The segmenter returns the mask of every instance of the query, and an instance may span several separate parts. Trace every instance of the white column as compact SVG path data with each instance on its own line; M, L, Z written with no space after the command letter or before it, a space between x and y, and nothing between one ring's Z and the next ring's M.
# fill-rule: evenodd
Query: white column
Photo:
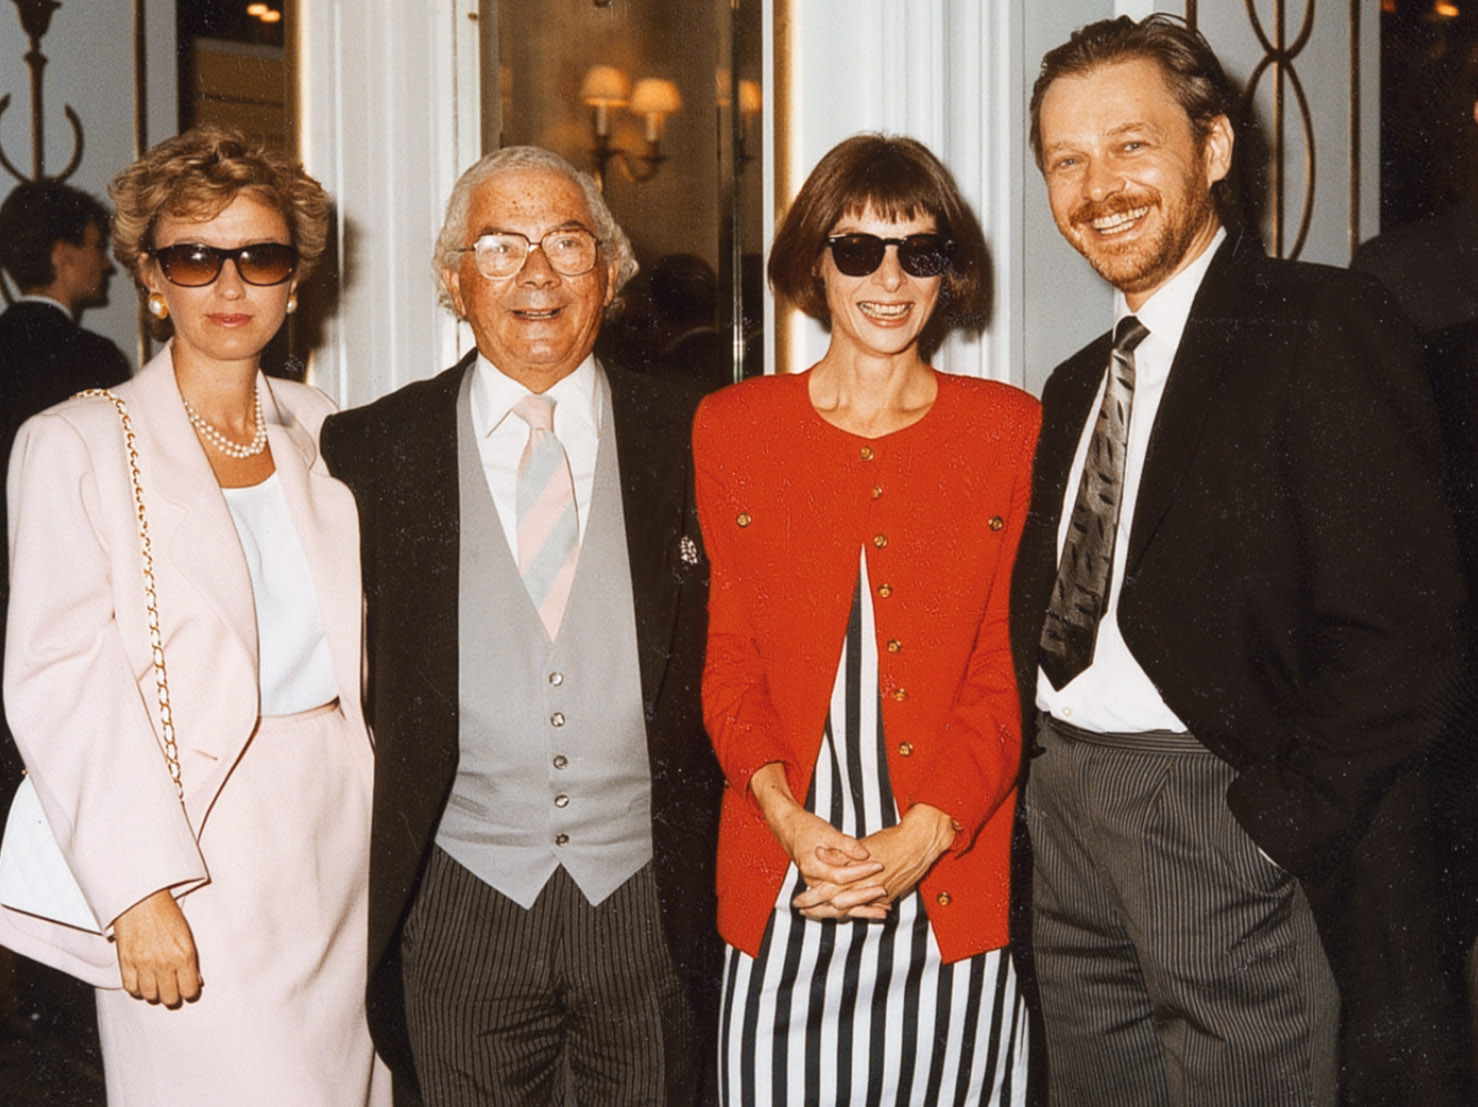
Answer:
M431 255L446 199L460 171L478 156L477 0L425 0L411 5L394 0L318 0L300 5L300 143L306 168L323 182L336 203L337 256L324 264L338 267L337 309L313 358L309 378L346 406L364 402L450 365L469 340L438 302Z
M767 119L767 242L772 239L777 218L821 156L841 139L866 130L910 135L928 145L953 172L965 198L977 212L990 247L995 274L994 310L990 329L979 339L953 336L936 358L939 367L958 373L1020 381L1021 233L1016 200L1016 169L1021 158L1022 0L908 0L765 0L767 104L789 103L785 117ZM828 337L818 324L797 318L789 327L789 343L777 363L792 370L805 368L823 354ZM777 22L790 56L777 66ZM786 180L776 176L781 165L791 168ZM774 88L789 73L788 88ZM775 334L773 313L767 331Z

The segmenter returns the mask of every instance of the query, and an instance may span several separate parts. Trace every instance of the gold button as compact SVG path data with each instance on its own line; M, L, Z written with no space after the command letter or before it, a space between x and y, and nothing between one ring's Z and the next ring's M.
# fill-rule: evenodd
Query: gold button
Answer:
M1002 518L999 516L993 516L988 523L989 528L994 531L998 531L1002 529L1004 524Z
M871 495L874 500L881 497L883 493L883 489L881 485L875 485L872 489Z
M737 517L736 520L737 525L742 528L748 526L752 520L749 514L741 512Z
M892 593L892 589L890 585L886 583L878 585L877 591L878 595L884 598L889 597Z
M907 757L911 756L913 749L912 744L905 742L899 744L898 748L898 752L901 757Z
M566 769L569 761L565 755L556 755L553 759L553 765L555 769L560 770Z
M874 536L873 542L875 546L880 549L886 547L888 543L888 540L885 534L880 533Z
M892 696L897 702L904 702L907 698L908 693L905 689L900 688L893 691Z
M945 892L940 892L936 898L936 902L941 906L948 906L951 901L951 897L949 893Z
M859 454L862 460L866 461L872 459L874 455L872 449L869 447L865 446L860 449Z
M554 797L554 805L559 808L567 807L570 802L570 798L567 795L561 794Z
M547 679L549 684L556 687L562 685L564 678L563 673L555 671L549 674Z
M556 845L562 846L568 843L569 839L569 835L565 833L559 833L554 840Z
M552 726L558 728L564 726L566 721L565 715L561 712L554 712L550 717L550 722Z
M891 653L898 653L901 649L901 642L896 639L890 639L886 645L887 651Z

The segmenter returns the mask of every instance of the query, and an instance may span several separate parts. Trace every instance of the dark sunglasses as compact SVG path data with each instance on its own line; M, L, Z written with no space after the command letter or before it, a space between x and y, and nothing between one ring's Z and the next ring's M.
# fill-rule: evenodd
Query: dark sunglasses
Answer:
M915 277L931 277L939 275L951 267L955 243L941 234L924 233L898 238L882 238L867 232L829 236L824 242L831 250L834 263L840 272L850 277L863 277L875 272L882 263L888 246L897 246L899 264L905 272Z
M199 287L211 284L217 279L226 260L234 260L241 281L258 286L271 286L280 284L292 277L298 265L298 252L294 246L280 243L267 242L226 249L199 244L177 244L147 251L156 261L167 280L180 287Z

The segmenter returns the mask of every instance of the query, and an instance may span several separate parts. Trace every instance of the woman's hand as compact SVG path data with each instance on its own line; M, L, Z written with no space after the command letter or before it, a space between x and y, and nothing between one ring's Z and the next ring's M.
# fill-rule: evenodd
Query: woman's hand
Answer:
M781 763L768 763L752 775L750 786L767 825L794 862L808 887L792 904L806 916L815 919L853 917L880 918L886 916L886 907L879 903L886 894L884 887L871 878L883 868L860 842L811 813L794 800Z
M199 971L196 948L190 928L172 894L167 889L156 892L125 911L114 921L114 936L124 989L136 998L173 1008L198 998L203 984Z
M913 804L897 825L876 832L863 838L860 844L867 849L869 856L881 863L881 869L873 879L886 889L885 903L890 904L910 892L927 873L937 859L952 843L958 829L946 813L927 804Z

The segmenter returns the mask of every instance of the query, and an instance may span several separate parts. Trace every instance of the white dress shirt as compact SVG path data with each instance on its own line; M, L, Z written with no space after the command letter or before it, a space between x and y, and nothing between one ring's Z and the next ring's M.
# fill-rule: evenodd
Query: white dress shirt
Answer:
M518 555L517 542L516 492L518 463L529 437L529 425L511 408L531 391L499 370L484 356L479 353L470 390L471 415L479 453L496 512L516 564ZM607 399L604 377L597 370L593 356L588 356L576 369L543 394L554 401L553 429L568 457L573 479L579 537L583 542L592 498L601 419Z
M66 315L68 319L75 319L74 313L61 302L51 297L37 294L29 294L16 297L15 303L37 303L51 305Z
M1150 332L1135 350L1135 385L1129 425L1122 499L1114 547L1108 603L1099 626L1092 663L1063 689L1055 689L1039 668L1037 680L1037 707L1074 726L1097 732L1187 731L1185 723L1168 707L1123 640L1118 618L1118 606L1139 487L1153 424L1193 302L1212 259L1227 235L1220 229L1200 257L1154 293L1136 312L1130 312L1122 292L1115 295L1115 323L1133 313ZM1107 378L1105 373L1078 444L1065 494L1056 541L1059 561Z

